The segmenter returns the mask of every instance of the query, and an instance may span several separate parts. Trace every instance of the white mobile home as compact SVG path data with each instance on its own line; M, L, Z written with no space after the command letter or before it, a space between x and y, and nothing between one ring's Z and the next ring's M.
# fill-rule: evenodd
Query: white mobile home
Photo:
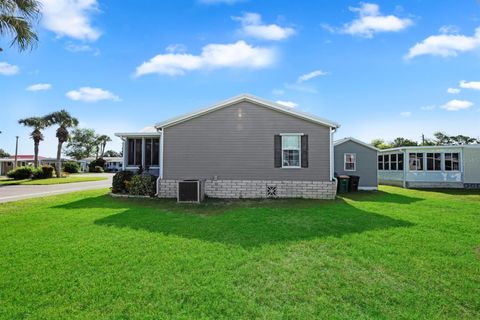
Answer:
M421 146L394 148L383 150L379 152L377 161L379 182L381 184L401 186L407 188L480 188L480 145L466 145L462 146Z

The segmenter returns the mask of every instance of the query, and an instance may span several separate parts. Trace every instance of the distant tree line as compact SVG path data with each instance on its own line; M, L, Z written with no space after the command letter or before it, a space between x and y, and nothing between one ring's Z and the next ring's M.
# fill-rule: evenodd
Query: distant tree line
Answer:
M112 141L110 137L106 135L98 135L93 129L83 128L75 128L71 133L65 149L65 154L70 157L79 160L90 157L95 157L95 159L106 157L120 157L121 153L111 150L106 150L106 146L108 142Z
M371 141L371 144L379 149L384 149L401 147L412 146L431 146L454 145L480 144L480 139L467 136L463 135L448 135L443 132L436 132L432 135L435 137L431 139L425 138L422 134L422 141L420 142L400 137L388 142L383 139L375 139Z

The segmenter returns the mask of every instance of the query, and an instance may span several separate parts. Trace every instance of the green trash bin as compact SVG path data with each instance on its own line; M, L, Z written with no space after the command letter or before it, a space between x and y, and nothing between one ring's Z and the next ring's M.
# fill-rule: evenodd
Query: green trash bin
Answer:
M337 177L338 182L338 186L337 189L338 193L347 193L349 190L349 181L350 177L348 176L343 175Z

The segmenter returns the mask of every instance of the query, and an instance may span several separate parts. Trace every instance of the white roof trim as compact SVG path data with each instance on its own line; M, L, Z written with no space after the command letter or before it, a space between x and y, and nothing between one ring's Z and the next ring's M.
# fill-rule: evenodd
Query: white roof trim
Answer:
M124 133L115 133L114 135L121 138L126 137L157 137L161 136L161 132L128 132Z
M364 146L368 148L372 149L376 151L382 151L377 148L369 144L359 140L352 137L347 137L342 139L341 139L334 142L334 146L336 146L344 143L348 141L351 141Z
M246 101L272 109L298 118L319 124L334 128L340 127L339 124L325 119L297 111L286 109L286 107L276 103L262 99L252 95L247 94L243 94L215 104L209 107L190 113L161 122L157 123L154 127L159 128L163 128L175 125L217 110L239 102Z
M449 149L470 148L480 148L480 144L470 144L468 145L446 145L426 146L409 146L392 148L379 150L381 152L386 152L402 150L406 150L425 149Z

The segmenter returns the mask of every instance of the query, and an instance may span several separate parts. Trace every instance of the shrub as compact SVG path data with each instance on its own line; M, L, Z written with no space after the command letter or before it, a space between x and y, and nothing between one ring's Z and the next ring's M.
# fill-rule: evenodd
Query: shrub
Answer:
M16 169L11 170L7 173L7 177L11 178L15 180L29 179L32 176L34 168L30 166L25 166L21 167L17 167Z
M93 160L93 161L89 163L89 172L99 172L94 168L98 166L102 168L103 171L103 169L106 161L102 158L97 158L99 159Z
M154 197L156 190L155 184L156 180L155 176L152 175L146 172L142 173L143 174L133 176L130 188L129 193L133 195L138 195Z
M54 171L54 167L49 165L43 165L42 167L41 165L42 174L42 178L46 179L48 178L52 178L53 176Z
M126 183L131 181L131 180L133 176L133 172L129 171L120 171L113 176L112 185L112 192L115 193L124 193L128 192L127 184Z
M32 174L31 178L34 179L42 179L43 177L43 172L41 168L33 168L32 170Z
M92 172L99 173L103 173L104 171L103 167L99 166L95 166L94 169L94 171Z
M68 161L63 164L63 171L69 173L78 173L80 170L80 166L77 162L73 161Z

